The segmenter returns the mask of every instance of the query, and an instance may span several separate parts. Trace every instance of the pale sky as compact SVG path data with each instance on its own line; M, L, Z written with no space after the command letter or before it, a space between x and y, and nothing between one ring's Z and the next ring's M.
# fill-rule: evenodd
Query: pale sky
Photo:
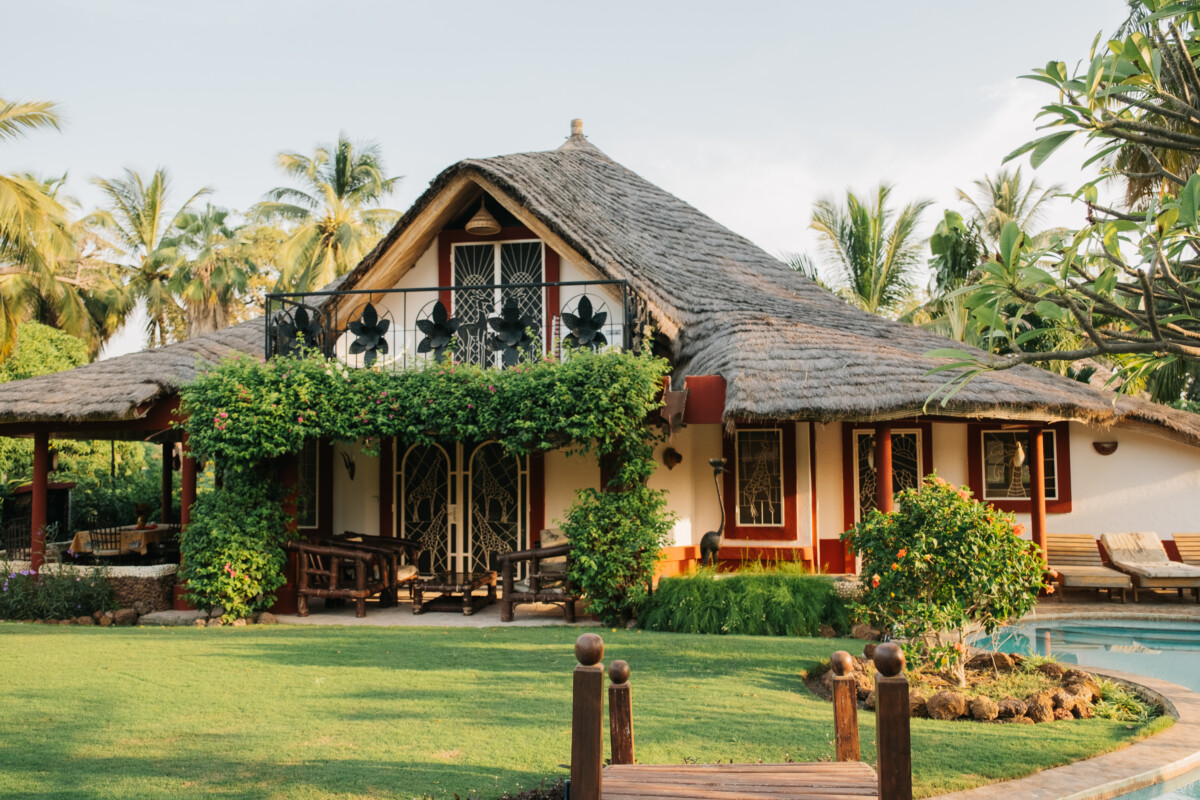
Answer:
M213 0L204 3L43 0L4 4L5 47L0 50L0 98L57 100L65 120L64 132L39 132L0 148L0 172L69 173L68 189L88 210L101 200L89 178L117 176L126 165L147 173L160 164L171 170L177 204L203 185L213 188L213 203L244 210L282 180L273 158L282 149L307 153L340 133L380 142L389 173L406 176L388 205L404 210L442 169L461 158L555 148L566 138L572 117L583 117L588 138L610 156L772 252L817 250L809 224L814 199L893 181L895 200L934 199L923 233L930 232L945 207L961 208L954 189L996 170L1005 154L1035 135L1034 114L1053 97L1051 88L1017 77L1053 59L1075 62L1085 57L1095 33L1110 34L1126 15L1123 0L1007 0L1003 2L762 2L448 3ZM1063 149L1036 173L1042 183L1080 184L1080 152ZM1061 203L1046 223L1078 226L1082 213ZM139 348L141 332L122 335L109 353Z

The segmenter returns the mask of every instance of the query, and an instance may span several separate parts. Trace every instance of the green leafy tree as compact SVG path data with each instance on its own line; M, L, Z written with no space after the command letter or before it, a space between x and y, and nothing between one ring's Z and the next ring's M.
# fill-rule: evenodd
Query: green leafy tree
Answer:
M1001 231L1010 222L1015 222L1021 230L1032 236L1042 235L1035 228L1042 220L1048 201L1065 191L1059 183L1043 188L1035 178L1025 183L1020 169L1011 170L1001 169L993 176L986 175L981 179L974 181L975 196L959 189L958 195L970 208L980 234L989 248L993 249L997 247Z
M180 255L180 261L168 282L168 287L182 304L185 313L187 338L227 327L254 270L254 265L242 252L238 230L229 224L230 211L209 205L200 213L185 213L179 217L178 234L172 243Z
M320 288L353 268L372 248L380 235L396 221L399 212L378 206L394 189L400 178L386 176L380 148L377 144L357 145L342 135L335 144L318 146L313 156L287 152L278 154L277 164L288 177L301 184L301 188L281 187L270 190L256 209L265 218L289 225L289 236L279 251L279 290L308 291Z
M1011 619L1018 619L1033 608L1043 584L1043 565L1035 546L1019 537L1024 528L1009 515L971 498L968 489L955 487L935 475L927 476L920 487L905 489L896 496L895 512L887 514L875 510L842 537L862 557L861 570L865 587L854 609L872 625L906 640L906 649L914 666L927 664L952 671L961 686L966 683L963 669L967 630L976 625L988 634Z
M192 195L172 213L168 210L170 179L165 168L158 168L148 179L128 168L123 178L111 179L96 178L92 181L108 199L108 207L90 215L89 222L103 234L115 260L127 270L129 299L144 303L147 314L146 333L148 346L163 345L180 337L185 325L183 312L172 294L169 283L181 261L178 237L192 202L211 191L205 187Z
M821 237L824 266L840 279L839 294L866 311L881 314L896 310L910 295L913 289L912 274L921 263L923 243L917 233L922 213L930 205L930 201L920 200L906 205L897 212L888 205L892 190L891 185L883 184L876 189L872 197L865 199L847 191L844 206L824 197L815 204L811 226Z

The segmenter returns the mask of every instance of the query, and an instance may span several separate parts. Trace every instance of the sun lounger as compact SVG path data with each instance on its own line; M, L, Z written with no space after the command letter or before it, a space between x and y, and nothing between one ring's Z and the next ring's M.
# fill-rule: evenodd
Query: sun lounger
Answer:
M1158 588L1177 589L1182 597L1183 589L1193 589L1198 602L1200 602L1200 567L1171 561L1159 537L1154 532L1133 532L1129 533L1107 533L1102 535L1102 541L1114 566L1130 574L1133 580L1134 601L1138 603L1138 590Z
M1183 563L1200 567L1200 533L1174 533L1173 538Z
M1130 576L1117 570L1104 566L1096 541L1092 536L1079 534L1047 534L1048 569L1058 574L1059 589L1073 588L1107 590L1110 600L1115 590L1120 590L1122 602L1126 602L1126 592L1133 585ZM1064 594L1060 591L1060 600Z

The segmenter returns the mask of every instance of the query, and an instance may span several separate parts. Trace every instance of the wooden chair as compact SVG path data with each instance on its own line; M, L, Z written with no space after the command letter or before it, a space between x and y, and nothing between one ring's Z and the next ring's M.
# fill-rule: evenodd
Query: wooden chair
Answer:
M398 591L400 586L405 585L411 586L418 576L417 558L423 547L419 541L400 537L387 537L346 531L325 541L334 547L349 545L356 548L374 550L380 554L386 566L386 576L376 576L386 581L387 588L380 592L380 607L393 607L398 601Z
M89 531L88 537L91 555L100 558L116 558L124 555L122 548L121 536L122 532L120 528L100 528Z
M1172 535L1182 562L1192 566L1200 567L1200 533L1176 533ZM1196 591L1200 594L1200 589Z
M1071 534L1047 534L1047 550L1048 570L1057 574L1060 590L1068 588L1093 589L1099 591L1106 591L1110 600L1116 590L1120 590L1122 603L1126 602L1128 589L1132 587L1131 577L1123 572L1104 566L1096 540L1091 535ZM1059 591L1061 600L1066 591Z
M565 622L572 623L576 621L575 604L581 596L571 584L568 577L570 545L559 529L546 529L541 532L541 547L498 555L501 568L502 593L501 604L501 622L513 621L515 607L520 604L537 602L558 605L562 608ZM525 564L526 577L520 581L516 579L517 569L520 564Z
M1159 537L1154 532L1132 532L1128 533L1106 533L1102 535L1102 541L1113 565L1130 575L1132 579L1134 601L1138 602L1138 589L1175 588L1182 599L1184 589L1192 589L1200 604L1200 567L1173 561L1169 558Z
M308 598L313 597L354 601L356 605L356 617L366 617L365 600L388 588L389 562L380 550L350 543L339 546L298 541L288 541L284 548L298 555L299 577L297 593L298 616L309 616ZM344 584L347 573L351 576L352 586Z
M11 520L4 525L3 532L3 540L0 544L4 552L4 560L9 562L16 561L30 561L32 548L31 525L28 518Z

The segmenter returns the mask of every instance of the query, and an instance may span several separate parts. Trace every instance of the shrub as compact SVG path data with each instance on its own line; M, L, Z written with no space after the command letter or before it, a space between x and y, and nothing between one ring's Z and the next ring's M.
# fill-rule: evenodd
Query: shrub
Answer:
M1103 679L1099 681L1100 697L1094 708L1095 717L1142 724L1159 714L1159 709L1146 702L1137 692L1128 686L1114 681Z
M839 632L845 632L850 627L849 608L835 590L833 580L824 576L800 574L792 570L755 571L717 578L712 570L703 570L694 576L663 578L638 620L642 627L651 630L689 633L766 635L771 636L815 636L823 625L829 625Z
M58 570L43 572L36 581L30 570L15 571L6 564L0 566L4 576L0 585L0 619L66 619L89 615L96 611L116 608L113 588L105 573L101 570L81 571L68 566Z
M283 547L289 533L275 482L259 470L231 471L225 472L223 485L199 496L194 504L192 518L180 541L182 559L181 578L187 582L188 600L198 608L221 606L225 609L224 619L231 621L270 607L274 602L274 592L284 585L286 556Z
M861 555L865 588L854 609L870 624L907 640L905 648L914 667L926 664L952 671L962 685L966 629L975 623L989 634L1008 619L1020 617L1031 609L1043 584L1043 566L1035 548L1018 537L1022 529L1010 515L972 499L967 489L955 487L933 474L918 488L905 489L896 496L896 511L887 515L876 510L842 537Z

